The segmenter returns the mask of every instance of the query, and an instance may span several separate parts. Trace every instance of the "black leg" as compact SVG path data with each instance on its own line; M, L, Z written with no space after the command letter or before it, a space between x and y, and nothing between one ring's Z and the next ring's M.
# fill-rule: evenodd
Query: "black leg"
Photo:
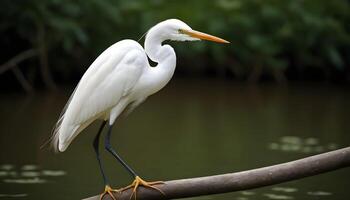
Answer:
M98 132L95 137L93 142L93 146L96 154L96 158L97 158L100 170L103 177L104 183L106 185L108 185L108 181L104 172L102 163L100 158L99 147L99 139L103 129L106 123L106 121L103 121L98 131Z
M110 139L111 135L112 125L111 126L110 124L109 129L105 138L105 149L113 155L123 166L134 178L138 176L137 175L122 159L116 152L112 147L110 143Z

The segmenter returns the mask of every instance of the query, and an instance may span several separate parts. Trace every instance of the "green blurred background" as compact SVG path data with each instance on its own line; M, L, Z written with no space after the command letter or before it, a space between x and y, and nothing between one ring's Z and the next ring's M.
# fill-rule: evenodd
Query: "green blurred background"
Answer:
M102 191L103 185L91 143L100 123L95 123L81 133L66 152L57 155L38 148L50 136L52 128L75 86L87 68L102 51L115 42L127 38L138 40L150 27L163 20L170 18L179 18L195 29L215 35L231 41L231 45L223 45L207 42L170 42L177 54L177 68L173 79L163 90L151 97L131 114L127 119L120 119L113 132L113 144L129 164L146 180L166 180L218 174L245 170L285 162L344 147L350 145L350 126L349 122L350 104L349 84L350 76L350 2L346 0L194 0L190 1L176 0L123 1L111 0L2 0L0 5L0 45L2 49L0 60L0 199L49 199L53 200L78 199L98 194ZM193 199L241 200L268 199L322 199L343 200L349 198L349 168L335 172L255 190L194 198ZM132 180L110 155L103 151L102 156L113 187L120 187L129 184Z
M160 0L139 1L133 0L122 1L110 0L97 1L93 0L79 0L75 1L59 0L36 0L20 1L4 0L0 9L1 23L0 22L1 47L7 50L2 52L1 59L3 63L29 49L34 49L37 53L33 58L25 60L20 66L25 78L32 84L37 85L44 82L46 86L53 87L55 82L64 83L68 81L76 81L96 57L110 45L122 39L129 38L137 40L152 26L165 19L172 18L178 18L189 24L192 28L220 36L232 42L229 46L216 45L205 42L184 44L172 43L176 48L178 58L178 75L204 77L210 76L223 77L243 81L257 82L266 80L270 81L283 82L290 80L306 80L329 81L340 83L348 83L350 76L349 70L350 56L350 17L349 0L320 0L316 2L309 0L280 1L276 0L222 0L212 1L198 0L186 1L172 0L168 1ZM15 78L11 73L1 73L2 83L6 82L16 83Z

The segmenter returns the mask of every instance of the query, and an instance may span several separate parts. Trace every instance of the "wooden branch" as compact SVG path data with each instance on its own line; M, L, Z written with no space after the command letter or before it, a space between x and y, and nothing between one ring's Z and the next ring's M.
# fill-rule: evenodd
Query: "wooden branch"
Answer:
M166 197L154 190L146 189L142 187L138 188L137 197L138 200L153 199L169 199L189 197L230 192L251 189L286 182L323 173L350 166L350 147L345 148L313 156L281 164L261 168L234 173L203 177L187 179L167 181L161 185L156 186L166 194ZM115 194L116 199L121 200L130 200L131 191L130 189L119 194ZM99 200L99 195L85 199L86 200ZM104 199L112 199L107 194Z
M19 70L17 66L16 66L12 68L12 70L14 74L24 90L28 93L32 92L33 90L32 86L31 85L26 79L23 73Z
M35 56L37 55L37 51L34 49L30 49L22 52L12 58L5 63L1 65L0 66L0 74L1 74L10 69L16 66L17 66L17 64L25 60Z
M8 70L12 70L15 76L25 91L28 93L32 91L32 87L29 82L25 79L25 77L21 71L19 70L18 65L21 62L25 60L33 57L37 55L37 54L36 50L32 49L28 49L20 53L9 60L5 63L1 65L0 66L0 75Z

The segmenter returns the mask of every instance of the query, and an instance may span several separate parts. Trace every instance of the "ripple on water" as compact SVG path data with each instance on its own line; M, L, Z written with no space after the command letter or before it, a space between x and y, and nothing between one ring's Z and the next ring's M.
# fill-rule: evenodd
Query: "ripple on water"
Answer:
M0 171L0 176L8 176L9 174L9 172L5 171Z
M44 179L38 177L45 176L51 176L53 177L58 176L62 176L66 174L66 172L62 170L47 170L37 171L40 167L37 165L32 164L28 164L21 166L18 167L19 170L13 170L17 167L16 166L11 164L2 164L4 165L0 165L1 170L0 171L0 177L2 177L2 182L7 183L28 184L33 184L44 183L48 180Z
M186 198L186 200L206 200L215 199L215 197L211 196L201 196L197 197L194 197Z
M268 146L269 150L274 150L286 152L293 152L309 154L312 153L321 153L329 150L333 150L338 149L338 145L334 143L332 143L321 145L319 140L320 139L311 137L309 138L302 138L295 136L284 136L280 138L278 142L271 142Z
M38 169L38 166L37 165L29 164L27 165L23 165L21 168L21 170L27 171L36 170Z
M282 148L279 148L283 151L287 151L289 152L294 151L299 151L301 148L302 147L298 144L284 144L280 146Z
M0 194L0 198L15 198L26 197L29 195L24 193L23 193L21 194Z
M331 143L327 145L327 148L330 150L335 150L339 148L339 146L338 145L334 143Z
M40 184L48 182L47 177L53 177L62 176L66 174L66 172L62 170L44 170L38 171L36 170L40 168L38 165L30 164L25 165L17 167L15 165L9 164L5 164L7 165L1 165L0 168L1 168L0 173L1 181L5 183L12 184ZM47 178L42 178L43 176ZM19 170L14 170L17 169ZM8 194L3 194L6 195Z
M255 192L251 191L243 191L239 193L243 194L241 195L251 196L257 194Z
M306 138L304 141L305 144L308 145L315 145L319 144L319 139L315 138Z
M237 197L236 200L248 200L248 198L246 197Z
M281 137L280 141L283 143L289 144L293 144L298 145L302 144L302 139L300 137L292 136L284 136L282 137Z
M8 170L12 170L14 167L14 165L8 164L2 164L1 166L0 164L0 169L10 171Z
M289 193L296 192L299 190L297 188L287 187L273 187L272 189L273 191L284 192Z
M21 176L26 177L39 177L40 175L40 173L36 171L23 171L22 173L21 171Z
M267 193L262 196L265 196L270 199L283 200L287 200L294 199L294 197L285 195L280 195L269 193Z
M66 172L62 170L43 170L42 173L42 175L47 176L62 176L66 174Z
M333 194L331 192L321 191L311 191L306 193L311 196L329 196Z
M48 182L44 179L40 179L42 178L34 177L36 178L31 178L23 179L25 178L19 179L4 179L3 182L8 183L24 184L40 184Z

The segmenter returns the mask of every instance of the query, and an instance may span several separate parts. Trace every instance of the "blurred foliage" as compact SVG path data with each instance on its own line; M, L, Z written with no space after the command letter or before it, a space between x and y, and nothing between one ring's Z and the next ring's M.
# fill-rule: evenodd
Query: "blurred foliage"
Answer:
M192 73L209 72L218 75L232 75L239 79L259 80L262 75L266 75L280 81L284 80L286 74L302 74L310 69L320 71L326 75L337 73L348 73L350 60L350 11L349 0L320 0L316 2L309 0L289 0L285 1L273 0L194 0L190 1L178 0L150 0L146 1L128 0L123 1L109 0L77 0L73 1L65 0L3 0L0 12L1 19L0 26L1 42L2 46L8 48L11 55L2 55L5 60L26 48L37 47L39 41L45 41L49 57L49 64L55 73L56 78L67 79L77 74L81 74L92 61L98 55L111 44L124 38L138 39L152 26L158 22L170 18L179 18L195 29L210 33L224 38L232 42L230 46L216 45L208 43L191 43L181 44L170 42L175 46L182 67L178 70L184 73Z

